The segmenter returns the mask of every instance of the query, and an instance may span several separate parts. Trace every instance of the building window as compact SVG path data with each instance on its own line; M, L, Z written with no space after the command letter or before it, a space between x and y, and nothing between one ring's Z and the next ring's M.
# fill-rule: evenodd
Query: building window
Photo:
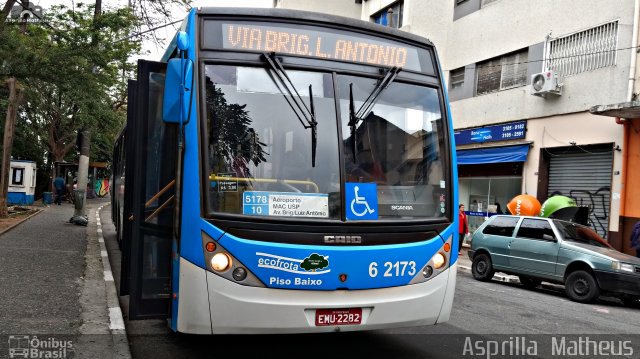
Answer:
M561 78L596 69L616 65L616 59L618 22L614 21L606 24L570 35L554 39L548 41L548 51L547 62L544 68L554 70Z
M477 95L523 86L527 84L527 72L528 48L523 50L488 60L478 64L477 71Z
M450 71L450 76L449 81L450 85L450 89L461 88L464 86L464 79L465 69L466 68L463 67L456 69Z
M398 2L381 10L377 13L372 16L372 21L378 24L394 28L401 28L403 24L402 25L403 11L403 2Z
M498 0L481 0L481 8L485 8L484 7L493 3Z
M14 185L23 185L24 177L24 168L12 168L11 184Z

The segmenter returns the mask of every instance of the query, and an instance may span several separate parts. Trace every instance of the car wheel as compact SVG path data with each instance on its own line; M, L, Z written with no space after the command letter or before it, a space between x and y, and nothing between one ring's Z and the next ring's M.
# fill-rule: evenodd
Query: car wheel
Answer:
M481 253L475 255L473 259L472 268L472 274L475 279L481 281L490 281L493 277L494 271L490 257L486 253Z
M621 297L620 299L623 303L625 306L633 308L640 308L640 297Z
M595 279L589 272L581 270L576 270L568 275L565 284L565 290L568 297L572 300L583 303L587 303L592 301L599 296L600 290Z
M519 276L519 279L521 283L525 288L529 289L533 289L541 285L542 281L541 280L525 276Z

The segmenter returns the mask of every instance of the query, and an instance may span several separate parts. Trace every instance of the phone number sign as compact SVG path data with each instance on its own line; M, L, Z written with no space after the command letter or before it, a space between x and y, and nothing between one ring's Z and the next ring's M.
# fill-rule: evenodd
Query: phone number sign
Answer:
M456 131L454 132L456 145L462 145L498 141L512 140L525 138L526 134L526 121L519 121L503 124Z

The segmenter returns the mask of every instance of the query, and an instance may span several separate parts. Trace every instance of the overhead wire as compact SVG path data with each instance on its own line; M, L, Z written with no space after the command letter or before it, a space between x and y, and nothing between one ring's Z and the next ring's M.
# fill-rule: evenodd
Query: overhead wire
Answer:
M116 43L127 40L134 37L140 36L144 34L170 26L181 22L184 20L179 20L167 23L166 23L150 29L136 33L134 33L131 35L114 41L113 43ZM37 14L33 12L30 13L41 21L39 22L42 23L60 35L65 37L64 31L54 27L48 22L43 18ZM25 0L15 0L20 3L24 9L29 9L29 3L25 4Z

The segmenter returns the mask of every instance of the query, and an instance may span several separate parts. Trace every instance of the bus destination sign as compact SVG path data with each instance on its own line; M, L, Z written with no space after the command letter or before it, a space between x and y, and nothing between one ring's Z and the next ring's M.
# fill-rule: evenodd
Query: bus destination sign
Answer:
M425 72L420 63L419 55L425 56L429 54L424 50L398 42L381 40L351 32L337 31L330 31L319 28L312 30L306 28L258 25L250 23L222 23L222 48L242 51L273 52L308 57L331 59L390 67L398 67L410 70ZM419 50L425 53L419 54Z

